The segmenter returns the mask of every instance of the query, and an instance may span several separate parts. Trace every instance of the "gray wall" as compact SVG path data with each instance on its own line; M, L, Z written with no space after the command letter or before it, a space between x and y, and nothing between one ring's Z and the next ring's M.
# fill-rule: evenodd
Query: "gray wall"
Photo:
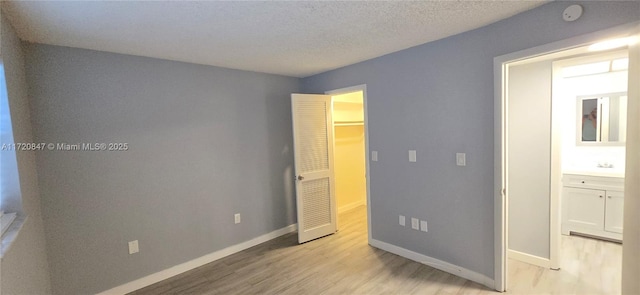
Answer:
M27 73L31 98L35 138L36 142L71 143L129 143L129 151L48 151L39 153L37 161L42 198L53 290L56 294L87 294L105 290L295 223L295 203L292 184L292 146L290 93L298 91L299 79L192 64L71 48L32 44L27 46ZM126 242L139 239L140 253L129 256ZM242 224L234 225L234 213L242 213Z
M312 93L319 93L329 90L367 83L370 149L379 151L379 162L371 162L370 181L372 238L458 265L490 277L494 275L494 178L493 101L494 97L493 64L494 57L622 24L640 19L640 2L578 2L584 6L584 14L578 21L567 23L562 20L562 10L573 3L553 2L489 26L325 73L303 79L302 91ZM424 219L429 222L429 232L425 234L398 225L398 214ZM455 152L467 152L467 167L456 167ZM417 149L418 163L409 163L407 157L408 149Z
M41 209L36 168L36 154L32 152L18 152L16 156L22 197L21 202L22 210L28 217L14 243L2 259L1 269L2 277L1 283L1 294L50 294L51 290L46 252L44 230ZM0 22L2 22L1 48L13 127L13 134L15 142L34 142L25 75L25 57L19 40L16 35L14 30L2 14Z
M550 259L550 182L551 146L551 92L552 66L551 61L542 61L524 65L509 67L508 136L508 165L509 173L507 186L509 203L508 208L509 249L546 259Z

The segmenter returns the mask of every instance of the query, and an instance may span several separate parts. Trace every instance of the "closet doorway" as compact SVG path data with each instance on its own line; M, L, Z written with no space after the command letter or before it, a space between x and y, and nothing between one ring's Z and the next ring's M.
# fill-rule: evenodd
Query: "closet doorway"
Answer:
M366 84L357 86L330 91L323 95L294 93L291 95L294 150L296 200L298 225L298 242L303 243L333 234L340 229L338 212L345 216L345 229L349 220L356 220L355 225L366 225L367 242L371 242L370 205L369 193L370 189L369 174L368 147ZM361 216L358 218L348 218L348 216Z
M334 142L334 156L335 170L334 168L336 202L338 217L338 230L341 230L340 215L353 210L362 210L367 211L367 224L369 219L367 204L368 189L367 168L367 134L365 124L366 118L365 105L366 85L362 85L325 92L332 97L332 110Z

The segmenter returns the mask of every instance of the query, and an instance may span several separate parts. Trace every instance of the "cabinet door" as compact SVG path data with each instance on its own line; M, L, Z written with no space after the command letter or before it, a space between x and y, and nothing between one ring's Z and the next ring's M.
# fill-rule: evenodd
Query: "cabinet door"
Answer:
M572 188L564 188L564 199L563 206L565 206L564 211L566 214L566 221L573 229L601 230L600 231L604 229L605 191L588 189Z
M623 204L624 200L623 196L623 192L615 191L607 191L606 195L605 212L605 230L611 232L622 233L623 223Z

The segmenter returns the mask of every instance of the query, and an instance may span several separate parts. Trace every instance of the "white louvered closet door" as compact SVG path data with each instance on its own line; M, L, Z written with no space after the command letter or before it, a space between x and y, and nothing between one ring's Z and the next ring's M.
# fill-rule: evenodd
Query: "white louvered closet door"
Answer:
M331 234L335 233L337 228L336 221L336 212L333 164L333 132L331 112L331 95L292 94L292 110L294 145L295 172L298 230L298 242L302 243Z

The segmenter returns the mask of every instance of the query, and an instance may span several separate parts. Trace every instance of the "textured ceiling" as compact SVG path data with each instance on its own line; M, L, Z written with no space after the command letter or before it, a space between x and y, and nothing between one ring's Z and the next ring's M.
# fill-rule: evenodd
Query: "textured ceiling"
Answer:
M73 2L48 1L44 2L3 2L2 8L22 39L33 42L144 56L299 77L305 77L390 53L480 27L541 5L545 1L483 1L358 2L308 1L276 2L148 1L109 2L105 1Z

